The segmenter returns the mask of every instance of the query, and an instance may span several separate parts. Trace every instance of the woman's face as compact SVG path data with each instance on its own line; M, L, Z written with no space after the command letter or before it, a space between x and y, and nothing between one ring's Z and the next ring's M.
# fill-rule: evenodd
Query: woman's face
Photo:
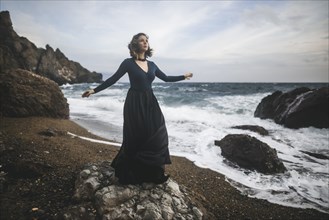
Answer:
M142 35L138 38L138 44L140 52L145 52L147 51L149 46L148 43L148 38L146 36Z

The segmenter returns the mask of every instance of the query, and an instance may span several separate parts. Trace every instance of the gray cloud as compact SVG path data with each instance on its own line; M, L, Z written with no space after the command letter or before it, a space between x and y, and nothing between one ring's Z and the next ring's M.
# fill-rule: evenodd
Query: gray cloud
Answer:
M71 59L79 62L90 70L109 73L115 71L121 61L128 56L127 44L134 33L141 32L149 33L151 46L155 49L155 55L152 59L159 63L163 70L169 74L180 74L186 71L196 72L194 81L327 81L328 65L328 1L318 1L211 1L207 2L191 1L122 2L118 1L20 1L2 1L2 9L10 11L15 29L19 34L28 38L38 46L43 47L48 44L55 48L59 48Z

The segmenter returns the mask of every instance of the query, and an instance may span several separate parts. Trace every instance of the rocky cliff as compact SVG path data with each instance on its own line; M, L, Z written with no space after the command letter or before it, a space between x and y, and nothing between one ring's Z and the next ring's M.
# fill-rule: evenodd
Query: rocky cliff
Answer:
M46 45L46 49L38 48L31 42L27 38L18 36L16 32L14 31L9 12L7 11L0 11L0 71L11 69L16 69L18 68L30 71L39 75L44 76L54 81L60 85L68 83L72 84L76 83L93 82L100 82L102 79L102 74L90 71L83 67L78 63L70 60L58 49L54 50L50 45Z

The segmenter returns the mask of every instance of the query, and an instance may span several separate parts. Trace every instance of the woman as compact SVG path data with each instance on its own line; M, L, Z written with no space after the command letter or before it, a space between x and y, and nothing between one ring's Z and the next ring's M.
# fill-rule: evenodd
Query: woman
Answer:
M124 109L123 141L119 152L116 156L111 165L115 170L115 174L121 184L139 184L145 182L164 183L169 178L164 173L164 164L171 164L168 146L168 136L163 115L159 106L158 102L153 93L152 88L152 83L155 78L155 76L166 82L174 82L186 79L190 79L193 73L189 73L179 76L167 76L158 68L154 62L147 60L147 58L152 56L152 50L149 46L148 41L148 36L142 32L134 36L128 46L130 52L131 58L125 59L114 74L103 83L94 89L85 91L81 97L88 97L92 94L99 92L116 83L124 74L128 72L130 83L130 87L125 102Z

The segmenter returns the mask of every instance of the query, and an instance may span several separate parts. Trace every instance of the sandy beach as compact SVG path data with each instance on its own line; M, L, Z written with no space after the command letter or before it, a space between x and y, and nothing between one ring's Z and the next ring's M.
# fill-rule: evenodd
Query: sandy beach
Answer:
M70 136L66 132L100 140L104 139L92 134L72 121L63 119L55 119L40 117L18 118L2 118L0 120L0 129L1 169L7 173L5 180L1 184L1 202L0 219L60 219L60 214L68 206L74 204L72 198L75 179L77 170L85 163L112 160L118 151L119 147L99 143L95 143ZM225 180L225 176L208 169L204 169L196 166L190 161L181 157L172 156L172 165L166 167L166 171L176 182L185 187L195 202L203 206L205 214L204 219L329 219L329 214L312 209L303 209L288 207L270 203L264 200L255 199L241 194ZM22 172L23 168L8 166L8 164L22 164L22 167L31 162L37 165L36 169L38 174L26 176ZM53 136L47 136L39 133L49 129L55 132Z

